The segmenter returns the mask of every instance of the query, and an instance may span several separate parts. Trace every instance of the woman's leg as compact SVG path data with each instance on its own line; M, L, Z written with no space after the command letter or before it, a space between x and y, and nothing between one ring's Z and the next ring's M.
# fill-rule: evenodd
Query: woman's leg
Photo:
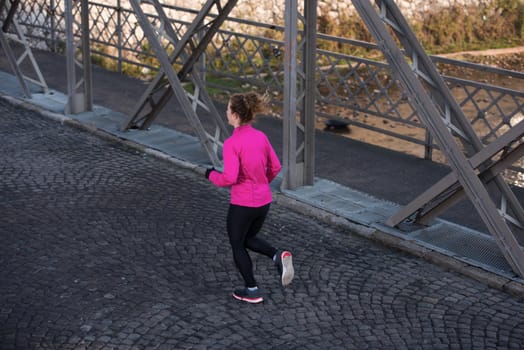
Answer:
M258 232L260 231L265 221L268 211L269 213L270 203L262 207L255 208L254 217L252 222L246 235L245 243L245 247L257 253L262 254L272 259L276 255L277 249L272 246L264 240L257 237Z
M230 204L227 217L227 230L231 247L232 249L234 261L245 282L246 287L253 287L257 286L253 273L252 261L246 249L245 244L246 237L252 222L252 217L251 208Z
M282 286L286 286L290 284L294 277L294 269L292 261L292 256L290 252L285 250L279 251L263 240L256 237L262 226L269 210L269 204L259 208L257 208L257 214L252 223L246 236L245 246L251 250L265 255L273 259L273 257L280 274Z

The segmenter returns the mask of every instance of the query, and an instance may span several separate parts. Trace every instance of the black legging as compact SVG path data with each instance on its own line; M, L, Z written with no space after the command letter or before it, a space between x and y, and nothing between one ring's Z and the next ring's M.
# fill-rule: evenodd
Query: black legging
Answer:
M247 250L248 249L267 256L272 259L278 250L269 244L256 236L262 227L269 209L270 204L255 208L230 204L227 217L227 229L235 263L241 274L245 282L246 287L253 287L257 286L253 272L252 262Z

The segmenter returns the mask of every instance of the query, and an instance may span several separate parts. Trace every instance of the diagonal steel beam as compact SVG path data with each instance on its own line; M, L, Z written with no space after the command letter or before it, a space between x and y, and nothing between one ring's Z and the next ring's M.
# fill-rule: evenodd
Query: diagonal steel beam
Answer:
M186 77L193 69L195 64L202 56L207 46L220 27L236 4L238 0L228 0L224 6L220 5L220 0L208 0L199 12L189 27L180 40L177 40L177 35L172 34L172 38L176 43L174 51L169 57L170 64L173 64L177 59L182 58L183 64L178 73L178 79L183 81ZM173 95L172 89L163 89L166 85L166 77L165 72L160 70L151 82L139 100L133 112L125 123L122 129L127 130L131 128L147 129L158 115ZM214 8L218 13L214 19L208 23L205 22ZM154 6L157 11L161 10L161 5L155 0L147 1ZM202 84L199 88L201 91L205 91L205 86L197 78L196 84ZM219 123L223 123L220 117L212 113L215 120ZM154 96L158 91L162 94L155 100ZM202 35L203 29L206 32Z
M391 35L385 23L391 26L398 35L408 54L416 65L421 59L426 70L424 78L430 73L436 81L443 81L440 76L393 1L377 1L380 13L380 17L370 1L365 0L351 0L370 31L409 97L413 102L425 124L445 155L452 170L456 174L458 181L496 241L503 254L515 273L522 277L524 276L524 252L505 221L498 211L489 194L466 157L456 143L450 131L449 118L450 109L439 106L440 98L433 98L419 79L422 78L407 61L405 56ZM460 108L455 113L459 123L463 124L467 121ZM435 85L437 90L447 91L451 94L443 82Z
M396 226L405 220L416 215L416 222L424 225L428 224L431 220L463 198L465 194L462 187L458 184L458 179L455 172L451 172L417 197L407 205L388 219L385 223L390 226ZM476 169L481 165L502 151L504 152L498 160L490 163L489 167L479 174L480 178L486 183L494 180L494 176L500 173L522 156L523 147L521 143L510 151L507 151L508 146L519 141L524 135L524 121L522 121L468 160L471 166ZM427 210L425 205L430 205L431 209ZM439 202L434 205L433 201Z
M426 82L426 87L435 103L442 112L442 116L446 124L454 134L458 136L468 156L472 156L483 148L482 142L467 119L448 87L435 67L433 62L425 52L400 11L393 1L389 0L377 0L376 3L379 8L382 21L390 25L403 47L407 57L411 58L411 68L418 75L420 79ZM500 192L501 196L505 198L517 220L524 226L524 210L519 201L501 175L495 177L494 183L495 185L494 191ZM489 162L483 166L489 167Z
M223 140L229 134L225 124L224 119L220 117L219 113L205 88L205 84L197 70L191 68L187 73L183 72L185 66L193 67L203 52L198 57L192 58L183 49L179 55L185 64L180 73L178 74L187 74L195 87L195 93L192 97L195 110L200 98L202 99L200 105L207 109L214 118L216 125L216 129L215 133L221 135ZM162 6L158 2L154 2L154 4L167 36L168 40L173 43L175 47L179 47L179 42L177 38L177 34L173 28L171 22L164 11ZM172 90L168 89L169 97L166 96L166 102L172 95ZM216 142L220 142L220 140L216 140Z
M9 44L9 42L3 30L0 30L0 43L5 52L10 66L16 76L24 95L27 97L31 96L30 90L25 81L24 76L18 64L15 56Z
M376 1L381 13L380 15L382 20L393 28L396 35L403 46L407 56L412 60L412 70L423 80L427 82L426 87L431 93L432 98L443 112L443 117L449 127L459 138L468 154L471 156L481 150L483 146L481 141L468 121L447 86L434 66L432 60L427 56L396 5L390 0L378 0ZM524 226L524 211L519 201L501 175L495 177L494 183L497 190L508 204L517 220ZM482 166L489 166L488 163Z
M0 43L6 54L10 66L18 80L24 95L29 98L31 94L29 87L27 83L30 82L41 87L44 92L48 93L48 88L37 63L32 53L29 43L16 19L15 15L20 1L16 0L9 1L3 0L0 3L0 16L6 13L0 32ZM26 58L29 59L33 72L36 76L36 80L23 73L21 65ZM10 45L9 40L11 40L19 44L23 47L23 52L17 58ZM13 34L9 39L6 34L7 30L13 28Z
M221 162L217 155L216 149L206 133L204 128L193 108L179 77L174 70L170 59L158 38L157 34L140 6L141 0L129 0L142 28L153 50L161 65L161 69L169 82L169 86L178 102L181 106L185 115L199 139L214 166L219 166Z
M504 157L493 162L489 166L485 171L479 173L479 177L482 182L488 184L496 179L496 177L514 163L524 156L524 144L521 143L513 149L505 153ZM457 186L455 190L451 192L445 200L432 207L431 210L418 216L417 222L423 225L427 225L434 218L444 212L458 202L463 199L466 195L463 188L457 182ZM520 222L516 221L503 210L499 209L500 214L507 220L519 227L522 228ZM501 201L505 200L502 196Z
M7 14L1 29L5 32L7 32L9 27L13 21L15 13L16 13L20 0L12 0L10 8ZM1 0L3 1L0 4L0 11L4 8L5 4L5 0Z

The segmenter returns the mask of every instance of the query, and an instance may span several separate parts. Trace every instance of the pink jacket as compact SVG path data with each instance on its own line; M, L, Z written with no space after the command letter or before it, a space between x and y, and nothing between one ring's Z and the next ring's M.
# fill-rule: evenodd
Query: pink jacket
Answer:
M209 180L217 186L222 187L226 187L231 186L231 204L252 207L259 207L267 204L272 201L272 194L269 184L277 175L281 169L281 164L276 154L267 137L263 132L258 130L247 124L234 129L233 134L224 142L223 151L224 171L221 173L217 171L212 171L209 176Z

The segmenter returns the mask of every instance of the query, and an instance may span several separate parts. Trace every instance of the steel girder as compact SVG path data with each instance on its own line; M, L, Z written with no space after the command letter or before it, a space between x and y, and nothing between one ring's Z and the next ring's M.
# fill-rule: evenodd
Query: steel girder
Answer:
M204 53L205 48L235 5L238 0L228 0L223 7L219 0L208 0L193 21L183 36L179 39L161 5L157 0L130 0L131 4L139 22L161 66L160 71L151 82L139 101L134 112L126 122L122 129L127 130L131 128L147 129L173 95L181 106L185 115L198 137L214 166L220 167L221 163L218 154L224 140L229 134L224 121L220 116L206 90L205 85L198 71L193 68ZM213 134L206 131L196 112L197 107L202 107L209 111L213 119L215 129ZM154 27L140 5L149 3L157 13L160 24L159 29ZM191 95L183 88L182 81L187 78L192 82L196 91ZM169 56L163 45L163 38L174 46L174 52ZM205 23L213 8L218 14L214 19ZM176 60L182 60L181 67L177 73L173 66ZM155 100L156 94L161 96Z
M67 94L68 98L67 104L65 110L66 113L75 114L93 110L93 102L92 71L90 52L89 27L89 11L88 0L65 0L66 45ZM80 13L80 22L76 21L73 10L76 7ZM77 66L83 72L80 78L77 74ZM75 35L78 31L80 40L75 42ZM76 59L76 53L81 53L81 61Z
M2 22L0 30L0 43L6 54L10 66L18 80L23 92L26 97L31 97L31 93L27 82L31 82L36 85L42 88L44 93L48 93L48 87L44 79L26 38L18 23L15 16L20 0L0 0L0 16L6 15L2 18ZM28 58L34 73L36 79L31 78L23 73L21 65ZM14 41L23 47L23 53L17 58L9 43L9 39ZM6 34L12 26L14 34L9 38Z
M314 166L315 144L315 110L316 88L315 76L316 72L316 24L317 0L304 0L304 15L300 14L298 8L298 0L286 0L285 25L284 89L283 132L283 160L284 176L281 189L292 189L307 185L313 185L315 170Z
M458 181L456 172L451 172L428 189L407 205L401 210L388 219L386 223L391 226L395 226L406 219L406 218L415 214L415 222L426 225L438 214L443 212L451 205L464 198L464 190ZM513 127L506 133L491 143L473 156L469 158L469 162L474 169L479 169L484 162L489 164L481 170L478 170L478 174L483 183L490 183L504 170L510 166L524 155L524 143L520 142L524 134L524 121ZM503 209L498 211L509 221L517 226L522 226L512 217L507 215ZM504 206L504 201L502 196L501 201ZM501 155L496 159L492 159L498 155Z
M518 218L512 220L522 225L523 214L521 206L509 187L503 180L499 173L522 155L522 148L518 144L523 134L523 124L519 125L488 147L484 148L447 86L419 42L393 0L376 0L376 8L368 0L353 0L354 5L370 31L406 92L413 101L424 123L444 153L452 170L452 174L441 180L386 222L393 227L414 213L424 210L426 206L435 201L439 203L435 208L443 209L453 203L462 192L469 198L515 273L524 278L524 252L512 232L506 220L507 214L499 212L487 189L487 183L493 181L504 203L509 203L513 213ZM462 152L452 135L458 135L463 143L467 156ZM403 53L388 30L387 25L391 28L404 48ZM454 188L441 198L436 198L454 185ZM498 154L498 160L493 160L493 156ZM425 215L430 215L431 209Z

